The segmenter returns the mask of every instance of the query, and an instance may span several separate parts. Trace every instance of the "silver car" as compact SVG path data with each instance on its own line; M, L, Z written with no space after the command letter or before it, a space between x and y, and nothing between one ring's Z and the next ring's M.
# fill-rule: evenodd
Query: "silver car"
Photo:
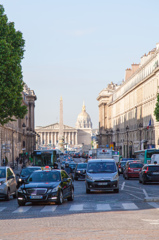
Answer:
M17 186L16 177L13 171L10 167L0 167L0 198L5 198L6 200L10 200L10 196L13 195L14 198L16 198L17 192Z
M92 159L94 160L89 160L88 162L85 179L86 187L86 193L90 193L91 190L112 190L117 193L119 192L119 177L117 167L115 161L112 159Z

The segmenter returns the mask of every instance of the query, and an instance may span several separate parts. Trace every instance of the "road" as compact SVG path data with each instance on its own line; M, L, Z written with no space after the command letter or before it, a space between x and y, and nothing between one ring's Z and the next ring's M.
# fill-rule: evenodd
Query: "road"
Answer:
M75 190L75 198L73 202L64 201L62 205L58 206L54 204L46 205L39 204L37 205L27 204L23 207L18 207L17 201L16 199L12 199L8 202L0 200L0 239L6 240L33 239L111 239L159 239L159 219L158 217L159 203L155 202L144 202L145 197L159 197L159 184L152 184L142 185L136 179L126 180L120 174L120 189L119 193L107 192L93 192L90 194L86 194L85 189L85 182L81 180L74 182Z

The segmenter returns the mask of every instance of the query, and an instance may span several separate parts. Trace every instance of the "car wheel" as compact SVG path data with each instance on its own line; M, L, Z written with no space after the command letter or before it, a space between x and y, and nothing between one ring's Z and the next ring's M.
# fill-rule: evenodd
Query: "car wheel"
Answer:
M7 193L7 194L5 198L8 202L10 199L10 190L8 188Z
M21 206L25 206L25 202L23 201L18 201L18 205Z
M86 186L86 193L89 194L90 192L90 188L89 190Z
M74 199L74 189L72 187L71 196L66 199L69 201L73 201Z
M119 193L119 187L118 189L114 189L114 193Z
M16 198L17 198L17 189L13 195L14 200Z
M127 174L125 179L129 180L129 178Z
M142 178L142 182L145 186L146 183L147 182L143 179Z
M58 199L58 203L57 201L58 205L61 205L63 202L63 194L61 190L59 193Z

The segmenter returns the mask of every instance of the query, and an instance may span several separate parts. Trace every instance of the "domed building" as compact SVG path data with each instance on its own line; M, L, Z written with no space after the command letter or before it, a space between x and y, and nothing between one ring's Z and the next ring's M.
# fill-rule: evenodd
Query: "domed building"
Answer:
M86 111L86 108L83 102L82 112L78 115L76 124L76 128L80 129L91 128L92 128L92 124L91 119L89 115Z
M89 115L86 111L86 108L83 102L82 112L78 115L76 123L77 135L78 140L78 144L81 144L86 147L87 145L88 149L91 147L92 126L92 124L91 119Z

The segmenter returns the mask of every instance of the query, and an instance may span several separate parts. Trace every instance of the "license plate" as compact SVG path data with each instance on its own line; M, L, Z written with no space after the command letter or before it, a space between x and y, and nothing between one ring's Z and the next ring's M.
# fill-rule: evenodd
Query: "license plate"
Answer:
M98 185L107 185L107 183L98 183Z
M33 195L29 197L31 198L29 199L42 199L44 197L40 195Z
M140 170L133 170L137 172Z
M154 175L159 175L159 172L153 172Z

